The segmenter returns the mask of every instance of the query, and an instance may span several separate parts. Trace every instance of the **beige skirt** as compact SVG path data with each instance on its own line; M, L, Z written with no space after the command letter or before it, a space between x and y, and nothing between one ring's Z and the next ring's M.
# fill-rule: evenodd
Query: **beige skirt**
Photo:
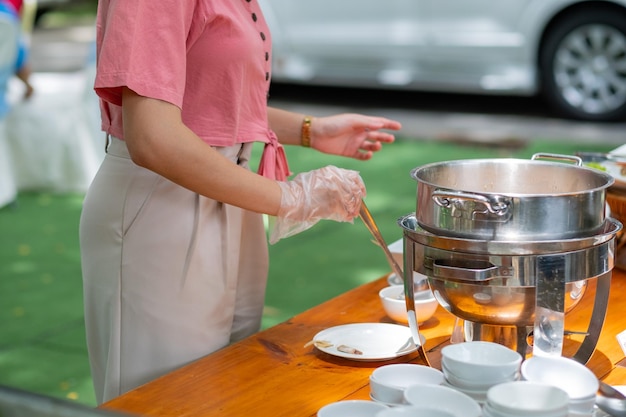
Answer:
M262 216L200 196L132 162L123 141L111 137L107 155L86 196L80 222L80 236L87 343L96 396L99 404L258 331L260 327L268 272L268 249ZM234 162L247 168L252 144L216 149Z

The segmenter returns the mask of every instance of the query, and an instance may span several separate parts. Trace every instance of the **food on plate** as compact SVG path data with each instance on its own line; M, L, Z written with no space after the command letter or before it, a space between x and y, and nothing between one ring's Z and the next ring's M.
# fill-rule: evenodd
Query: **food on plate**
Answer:
M333 343L330 342L325 340L311 340L310 342L306 343L304 347L308 347L312 345L319 348L328 348L333 346Z
M344 353L356 355L361 355L364 353L363 352L355 348L345 345L341 345L337 347L337 350Z

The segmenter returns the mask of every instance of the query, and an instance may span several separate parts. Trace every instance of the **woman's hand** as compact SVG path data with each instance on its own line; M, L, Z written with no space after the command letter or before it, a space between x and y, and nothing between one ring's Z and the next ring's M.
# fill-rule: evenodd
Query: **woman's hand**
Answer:
M395 139L393 134L381 131L382 129L391 130L398 130L402 127L399 122L385 118L348 113L325 117L314 118L311 123L310 132L312 148L324 153L349 157L360 160L370 160L374 152L381 150L383 143L392 143Z
M299 174L292 180L278 182L282 191L280 208L270 235L270 243L273 244L282 238L288 237L310 228L320 220L324 219L342 222L352 222L354 218L358 216L362 200L366 194L365 186L358 172L330 166Z

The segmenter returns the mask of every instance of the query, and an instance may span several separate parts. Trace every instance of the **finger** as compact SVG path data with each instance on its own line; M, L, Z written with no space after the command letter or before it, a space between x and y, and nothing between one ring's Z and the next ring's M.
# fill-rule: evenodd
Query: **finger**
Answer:
M384 132L376 131L372 131L367 133L367 140L372 141L386 143L391 143L395 141L395 136L391 134Z
M376 152L382 149L382 143L378 141L373 142L369 141L364 141L361 146L360 148L361 150L370 151Z
M391 120L386 120L385 124L383 128L385 129L394 130L400 130L402 127L401 123Z
M373 155L373 152L371 151L362 151L360 150L354 153L352 157L355 159L359 160L364 161L371 159Z
M376 117L371 120L371 123L367 124L367 128L371 130L385 129L392 130L400 130L402 126L400 122L386 118Z

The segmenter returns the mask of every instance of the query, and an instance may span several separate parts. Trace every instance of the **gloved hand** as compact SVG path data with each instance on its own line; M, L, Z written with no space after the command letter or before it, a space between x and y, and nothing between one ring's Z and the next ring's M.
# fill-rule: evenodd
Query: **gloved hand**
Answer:
M327 219L342 222L351 222L359 213L361 202L366 193L364 184L358 172L350 170L341 169L333 166L328 166L319 169L299 174L292 180L278 183L283 191L279 211L271 231L269 242L273 244L284 238L294 235L311 227L322 219Z

